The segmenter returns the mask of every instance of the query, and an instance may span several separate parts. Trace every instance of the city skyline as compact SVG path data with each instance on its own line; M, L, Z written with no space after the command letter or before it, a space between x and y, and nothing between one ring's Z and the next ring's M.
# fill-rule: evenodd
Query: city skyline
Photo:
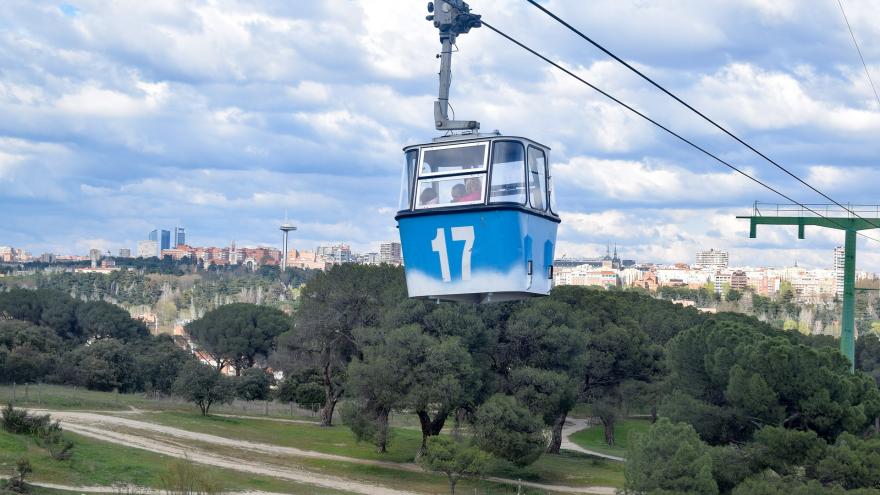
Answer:
M146 231L184 225L206 244L278 245L278 212L288 208L299 230L290 243L313 246L343 240L358 250L396 236L394 219L403 146L435 137L431 112L436 86L436 34L424 20L424 4L391 2L317 2L303 8L254 1L223 8L209 4L138 5L134 18L129 7L85 3L64 7L13 0L0 18L1 43L10 57L0 90L0 104L6 117L0 126L0 206L6 214L2 244L24 247L33 252L133 249ZM697 155L511 47L488 30L478 28L460 41L452 100L458 112L481 121L485 129L529 136L550 146L561 216L557 255L586 256L600 252L609 239L636 258L675 263L708 244L730 251L732 265L751 260L775 267L797 258L802 264L821 265L842 237L808 227L805 241L797 241L796 229L782 229L750 241L747 222L737 221L754 200L777 201L773 196ZM841 202L872 203L878 172L880 113L836 6L828 3L758 2L658 6L604 1L553 5L558 13L586 30L787 167ZM823 200L697 121L601 55L560 34L540 39L527 35L545 22L524 5L502 5L490 0L472 3L476 11L491 11L499 26L518 34L583 75L799 201L812 203ZM867 41L879 34L869 2L851 4L854 32ZM860 240L858 269L880 271L880 245ZM869 65L880 56L878 44L865 43L864 52ZM375 12L389 13L390 19L377 23ZM88 63L71 63L70 54Z

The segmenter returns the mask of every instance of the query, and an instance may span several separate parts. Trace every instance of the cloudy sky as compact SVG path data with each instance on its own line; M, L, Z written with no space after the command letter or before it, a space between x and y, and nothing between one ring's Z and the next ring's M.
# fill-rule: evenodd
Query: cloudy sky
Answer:
M433 138L432 105L436 88L438 40L421 0L223 1L70 1L2 0L0 10L0 242L35 252L84 253L90 248L132 248L155 227L184 226L193 245L279 245L284 211L299 228L292 243L298 249L341 240L362 251L397 236L394 219L403 145ZM460 37L454 63L452 102L459 118L480 120L484 129L527 136L551 146L562 219L558 255L602 255L607 243L616 243L624 257L657 262L691 261L697 248L728 248L735 264L830 266L832 248L842 242L842 233L808 228L805 242L790 228L765 228L749 241L747 224L733 217L749 213L753 200L775 202L779 199L674 140L484 28ZM880 112L835 0L662 1L658 0L547 0L548 7L840 202L880 204ZM471 0L471 7L489 22L569 66L590 81L625 100L801 202L820 203L822 199L716 131L522 0ZM874 80L880 82L880 26L877 0L843 0ZM880 271L880 243L860 240L859 268ZM866 233L880 240L880 229Z

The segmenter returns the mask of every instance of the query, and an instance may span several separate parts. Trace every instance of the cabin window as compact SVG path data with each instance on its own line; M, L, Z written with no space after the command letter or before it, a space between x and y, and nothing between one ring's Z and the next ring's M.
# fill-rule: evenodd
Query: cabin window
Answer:
M520 143L513 141L496 141L493 145L490 203L513 203L524 205L526 201L526 184L524 146Z
M543 150L530 146L528 152L529 186L530 207L540 211L545 211L547 206L546 193L546 179L547 171L545 154Z
M488 151L488 142L481 142L437 147L423 148L420 176L437 175L481 170L485 170Z
M478 174L458 175L450 177L439 177L420 180L416 198L417 208L429 208L483 203L485 187L484 188L485 174Z
M399 206L398 211L411 209L412 190L418 157L418 150L412 150L405 153L405 163L402 171L400 195L399 200Z

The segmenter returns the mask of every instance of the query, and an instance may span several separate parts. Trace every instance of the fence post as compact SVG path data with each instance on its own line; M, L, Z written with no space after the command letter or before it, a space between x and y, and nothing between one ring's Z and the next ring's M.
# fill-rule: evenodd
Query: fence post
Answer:
M16 400L16 383L17 382L13 381L12 386L12 395L13 397L12 401L15 402Z
M269 403L268 399L264 401L265 403L265 416L268 416L269 414Z
M29 400L29 383L26 383L25 386L25 402L28 402Z

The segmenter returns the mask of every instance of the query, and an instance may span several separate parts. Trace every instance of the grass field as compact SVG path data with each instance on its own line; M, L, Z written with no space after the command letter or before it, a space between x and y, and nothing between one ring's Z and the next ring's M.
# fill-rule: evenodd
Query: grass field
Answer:
M16 405L61 410L102 410L111 413L136 408L145 412L131 418L224 437L297 448L362 459L403 463L411 461L420 444L421 436L413 415L398 414L393 417L392 439L387 454L378 454L372 444L356 442L352 432L337 421L333 428L321 428L316 425L267 421L261 408L255 411L244 404L217 409L218 412L255 417L234 418L218 416L201 417L194 405L162 399L151 399L141 394L119 394L45 385L27 387L18 386L15 391ZM35 467L32 479L70 485L109 485L115 481L156 488L171 460L167 457L137 449L117 446L70 434L77 444L73 460L61 462L54 461L28 438L0 433L0 471L7 471L22 454L27 455ZM594 485L620 487L623 483L623 464L572 453L557 456L544 456L531 466L520 469L505 461L495 460L486 475L542 483L575 486ZM310 471L399 488L407 488L427 493L446 493L448 488L444 476L354 463L290 457L282 458L248 452L249 457L303 468ZM342 493L265 477L248 476L234 471L215 468L203 468L228 490L249 489L284 493L333 494ZM514 494L516 487L483 481L462 481L463 493ZM0 385L0 403L12 398L12 387ZM223 452L223 447L193 442L193 446ZM270 417L291 418L290 412L271 410ZM293 418L314 420L298 411ZM242 456L242 451L229 448L228 454ZM539 490L525 489L524 494L546 493Z
M191 431L213 434L224 437L272 444L362 459L396 462L411 462L421 442L421 435L419 431L406 428L392 428L392 440L387 453L379 455L372 444L356 442L354 436L347 427L339 425L329 428L321 428L316 425L287 423L245 418L205 417L198 414L176 412L146 413L142 419ZM488 474L494 476L552 484L622 486L623 480L623 468L620 463L601 460L588 456L571 453L557 456L543 456L534 464L525 468L519 468L503 461L495 461ZM364 465L350 464L351 471L363 471Z
M625 419L627 420L618 421L614 428L615 442L615 446L608 446L605 442L603 428L599 425L577 432L569 437L572 442L584 448L598 452L618 456L625 457L630 437L634 433L642 433L647 431L650 427L650 421L643 419Z
M10 474L16 461L22 457L28 457L34 470L26 479L74 486L97 485L107 486L110 493L114 492L113 484L127 484L162 489L161 477L167 473L172 460L168 457L133 448L124 447L94 440L65 432L65 437L74 442L75 446L71 460L55 461L27 435L14 435L0 430L0 471ZM199 470L209 479L226 490L258 490L294 494L342 495L348 492L337 491L260 476L255 476L236 471L200 466Z
M133 407L141 410L180 411L186 412L198 410L194 404L168 398L152 398L145 394L120 394L112 392L103 392L57 385L36 384L14 386L0 384L0 403L13 402L18 406L59 410L88 410L111 411L128 410ZM236 401L231 404L219 404L212 407L211 412L216 413L311 420L318 420L313 413L285 404L270 402L267 415L264 401Z

